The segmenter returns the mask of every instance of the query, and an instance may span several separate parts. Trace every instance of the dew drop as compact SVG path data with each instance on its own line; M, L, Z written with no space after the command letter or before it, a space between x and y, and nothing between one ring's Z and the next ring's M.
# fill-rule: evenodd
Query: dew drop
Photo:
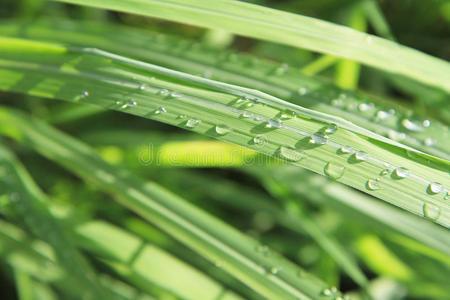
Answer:
M268 246L266 245L260 245L256 247L256 252L263 254L264 256L268 256L270 254L270 250Z
M371 109L373 107L370 104L362 103L358 105L358 108L359 110L365 112L363 111L367 111Z
M279 273L282 269L280 266L275 266L271 268L270 271L271 273L275 275Z
M323 145L327 143L328 141L328 136L322 133L316 133L312 135L311 134L309 141L309 143L320 145Z
M128 102L124 103L121 107L123 109L125 109L129 107L133 107L137 105L136 101L134 99L130 99Z
M278 119L274 119L276 120L268 120L266 123L265 127L268 128L281 128L282 126L282 121Z
M158 92L158 94L164 96L168 96L170 94L169 90L165 89L160 89Z
M139 87L140 90L145 90L148 86L145 84L140 84Z
M267 141L265 137L261 135L258 135L253 138L253 142L255 145L259 145L260 146L264 145Z
M287 110L285 111L281 114L280 119L285 120L291 119L296 117L296 113L295 112L290 110Z
M182 96L182 95L183 94L179 93L173 91L169 93L169 97L172 98L178 98Z
M184 119L187 118L187 115L183 114L182 114L178 115L179 120L180 119Z
M373 42L373 37L369 35L366 37L366 41L369 45L370 44Z
M369 179L366 184L366 187L370 190L378 190L380 189L379 182L377 180Z
M185 126L189 128L193 128L197 126L199 124L199 120L194 119L190 119L186 121Z
M351 148L348 146L343 146L339 148L338 152L341 154L348 154L353 152Z
M254 116L252 113L248 112L244 112L240 115L244 118L250 118Z
M450 199L450 195L449 191L447 191L444 196L443 199L445 200L449 200Z
M289 161L296 162L304 158L305 156L305 154L294 149L281 146L278 151L280 156L285 159Z
M394 175L398 178L402 178L400 179L407 178L409 175L409 171L401 167L397 167L399 168L395 168L394 173Z
M330 134L332 134L336 132L338 127L337 126L336 124L332 123L330 124L329 124L327 128L325 130L324 129L325 133Z
M377 112L377 119L379 120L383 120L387 119L390 115L388 112L381 110Z
M406 136L405 133L399 132L393 130L389 130L388 132L388 136L390 139L397 140L401 140L405 139Z
M331 102L332 105L335 106L342 106L343 102L342 99L333 99Z
M153 112L155 114L157 114L166 113L167 111L164 107L160 107Z
M430 183L427 188L427 192L430 194L437 194L443 191L443 187L440 183L434 182L432 183Z
M368 159L369 155L366 153L362 151L359 151L354 154L354 158L359 161L366 161Z
M278 75L282 75L287 72L287 71L289 67L287 64L281 64L280 66L275 69L275 74Z
M88 97L89 95L88 91L84 90L81 92L81 97L84 98Z
M308 91L308 88L304 87L300 87L298 90L298 94L300 95L304 95L308 93L309 89Z
M435 144L435 140L431 138L427 138L424 140L424 144L427 146L431 146Z
M328 162L325 166L324 171L325 174L331 178L335 179L339 179L340 178L344 175L345 169L345 167L339 164L335 163Z
M323 295L329 297L327 296L332 296L333 294L331 290L332 289L327 288L323 290L322 293Z
M389 174L390 170L389 172L389 169L385 169L381 171L380 174L381 176L385 176Z
M402 123L403 126L407 129L411 131L420 131L420 127L416 124L408 119L403 119L401 123Z
M425 127L426 128L430 127L431 124L430 120L424 120L422 124L424 128Z
M430 219L432 220L436 220L439 218L440 214L440 208L437 206L431 203L424 203L423 208L423 213L425 217Z
M231 132L231 128L226 125L222 124L220 125L216 125L215 128L215 132L219 135L225 135L230 132Z

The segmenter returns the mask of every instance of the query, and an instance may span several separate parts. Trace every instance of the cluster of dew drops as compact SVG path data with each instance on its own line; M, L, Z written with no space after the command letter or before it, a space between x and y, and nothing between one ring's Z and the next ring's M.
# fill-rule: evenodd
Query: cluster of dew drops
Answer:
M289 110L282 112L278 118L269 119L245 110L258 104L259 100L243 96L234 101L233 105L237 105L242 110L238 110L241 118L249 118L262 122L266 128L276 129L283 128L289 128L283 125L283 121L297 117L296 112ZM315 133L311 134L304 132L301 133L309 137L309 143L319 146L329 144L329 136L337 131L338 127L334 124L329 124L325 128ZM306 157L306 154L290 147L280 146L278 150L278 155L284 159L293 162L297 162ZM385 176L391 174L393 179L403 179L409 177L409 171L401 167L394 167L388 163L384 162L383 164L385 168L380 172L379 176ZM333 144L338 147L337 153L344 155L352 155L352 159L359 162L369 160L370 156L366 153L362 151L357 151L347 146ZM325 175L337 180L343 176L345 172L345 167L339 164L332 162L327 162L324 168ZM444 189L440 183L436 182L430 182L425 190L427 194L434 195L444 192L443 200L448 200L450 197L449 191ZM423 203L423 213L425 217L436 221L440 215L440 208L432 203ZM403 119L401 123L405 128L411 131L418 131L422 128L428 128L432 123L428 120L423 120L421 127L415 123L407 119ZM185 127L191 129L197 127L201 122L199 119L191 118L184 114L180 114L177 118L183 120ZM170 99L181 98L183 95L177 92L162 88L155 92L160 96ZM381 189L380 181L381 177L375 177L367 180L365 187L370 191L376 191ZM232 128L224 124L218 124L213 128L216 134L222 136L232 132ZM131 107L137 107L137 102L131 98L126 101L116 101L115 105L121 109L127 109ZM377 119L383 120L396 114L394 110L386 111L379 110L376 114ZM357 108L361 111L366 111L374 109L374 103L360 103ZM257 134L252 141L254 145L264 145L266 141L265 137ZM332 101L332 105L338 106L342 106L343 100L347 98L346 94L342 94ZM167 113L167 108L160 106L152 111L152 114L157 115ZM305 95L310 91L305 87L300 87L297 92L301 95ZM78 98L87 98L89 95L88 91L83 90ZM397 137L405 134L396 132L388 134L390 138ZM146 84L139 84L138 89L143 91L149 88ZM425 145L431 145L435 142L425 138ZM348 107L353 110L351 102Z

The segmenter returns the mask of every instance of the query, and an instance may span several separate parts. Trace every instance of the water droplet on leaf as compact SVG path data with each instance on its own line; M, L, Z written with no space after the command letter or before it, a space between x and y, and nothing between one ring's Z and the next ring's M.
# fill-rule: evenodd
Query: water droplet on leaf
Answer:
M325 165L324 172L325 174L331 178L336 179L338 179L342 177L345 171L345 167L337 163L333 163L329 162Z
M278 151L280 156L285 159L289 161L296 162L304 158L305 156L305 154L294 149L281 146Z
M427 192L430 194L437 194L443 191L443 187L440 183L434 182L432 183L430 183L427 188Z
M222 124L223 125L216 125L215 128L215 132L219 135L225 135L230 132L231 132L231 128L226 125Z
M424 216L432 220L436 220L439 218L440 214L440 208L437 206L431 203L424 203L423 208L423 212Z

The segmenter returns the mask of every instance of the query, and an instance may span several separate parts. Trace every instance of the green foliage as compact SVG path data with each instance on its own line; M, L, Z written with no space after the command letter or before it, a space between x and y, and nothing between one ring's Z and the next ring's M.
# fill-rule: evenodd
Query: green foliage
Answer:
M370 0L344 1L261 1L265 7L239 1L157 0L59 0L55 1L23 0L0 3L0 15L10 17L0 22L0 251L0 279L8 283L4 299L280 299L447 299L448 294L450 227L450 135L448 127L449 66L444 44L431 42L447 34L447 6L440 1L412 1L406 16L403 6ZM408 24L413 17L420 27Z

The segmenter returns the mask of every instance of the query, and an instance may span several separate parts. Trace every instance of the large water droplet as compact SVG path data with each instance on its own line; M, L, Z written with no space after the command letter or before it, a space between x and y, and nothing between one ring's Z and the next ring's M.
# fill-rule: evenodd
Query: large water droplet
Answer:
M340 178L344 175L345 169L346 168L342 165L341 164L328 162L325 166L324 171L325 174L331 178L335 179L339 179Z
M358 161L366 161L369 157L370 156L366 153L362 151L359 151L354 154L354 158Z
M380 188L379 182L377 180L369 179L366 184L366 187L370 190L379 190Z
M194 119L190 119L186 121L185 126L189 128L193 128L197 126L199 124L199 120Z
M440 214L440 208L437 206L431 203L424 203L423 208L423 212L424 216L432 220L436 220L439 218Z
M353 150L348 146L343 146L339 148L338 152L341 154L348 154L353 152Z
M443 187L440 183L434 182L432 183L430 183L427 188L427 192L430 194L437 194L443 191Z
M216 125L215 128L215 132L219 135L225 135L230 132L231 132L231 128L226 125L222 124L220 125Z
M395 168L394 173L395 177L403 179L403 178L407 178L409 175L409 171L401 167L397 167L399 168Z
M306 156L303 152L300 152L294 149L281 146L278 151L279 151L279 155L283 158L289 161L296 162L302 159Z
M309 143L320 145L326 144L328 141L328 136L322 133L316 133L312 135L311 134L309 141Z

